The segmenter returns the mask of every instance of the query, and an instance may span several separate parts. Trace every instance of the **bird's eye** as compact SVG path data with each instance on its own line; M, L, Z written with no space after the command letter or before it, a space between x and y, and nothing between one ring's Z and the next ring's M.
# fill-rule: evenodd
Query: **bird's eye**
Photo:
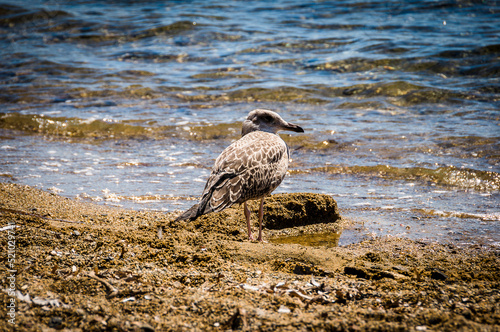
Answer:
M270 116L265 116L264 119L266 122L272 122L272 117Z

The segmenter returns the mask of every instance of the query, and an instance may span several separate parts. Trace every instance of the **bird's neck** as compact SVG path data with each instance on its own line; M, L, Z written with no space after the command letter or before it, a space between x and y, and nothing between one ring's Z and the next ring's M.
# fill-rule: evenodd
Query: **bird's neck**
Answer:
M245 121L243 124L242 129L242 137L249 133L256 131L260 131L267 132L273 134L277 134L277 132L271 128L263 127L255 125L253 122L249 121Z

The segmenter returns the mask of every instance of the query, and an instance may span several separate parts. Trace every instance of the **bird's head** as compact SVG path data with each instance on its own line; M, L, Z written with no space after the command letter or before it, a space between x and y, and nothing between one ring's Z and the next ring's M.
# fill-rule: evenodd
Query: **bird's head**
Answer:
M272 133L276 134L279 130L287 130L297 132L305 132L300 126L287 122L281 118L278 114L272 111L263 109L255 109L249 113L247 119L243 122L242 131L242 136L254 131L263 131Z

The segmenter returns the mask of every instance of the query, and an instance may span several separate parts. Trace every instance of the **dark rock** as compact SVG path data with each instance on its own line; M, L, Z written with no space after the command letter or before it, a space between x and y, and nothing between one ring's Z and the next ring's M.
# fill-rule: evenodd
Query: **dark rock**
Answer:
M307 193L295 193L291 194L278 194L267 197L264 204L264 217L263 222L266 228L273 229L280 229L322 223L333 223L339 221L340 216L336 201L328 195Z
M437 280L444 280L448 279L448 275L436 269L432 271L431 272L431 278Z
M55 317L51 317L49 324L49 327L57 329L61 329L63 324L62 318L57 316L53 316Z
M362 278L369 279L370 276L369 273L365 270L357 267L347 266L344 268L344 272L345 274L354 275L359 278Z

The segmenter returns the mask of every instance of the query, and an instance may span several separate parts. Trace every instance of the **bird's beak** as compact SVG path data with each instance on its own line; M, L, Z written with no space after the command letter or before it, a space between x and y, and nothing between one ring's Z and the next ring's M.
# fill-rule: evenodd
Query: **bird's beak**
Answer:
M282 130L287 130L296 132L300 132L302 133L304 132L303 128L295 124L289 123L285 123L287 124L282 127Z

